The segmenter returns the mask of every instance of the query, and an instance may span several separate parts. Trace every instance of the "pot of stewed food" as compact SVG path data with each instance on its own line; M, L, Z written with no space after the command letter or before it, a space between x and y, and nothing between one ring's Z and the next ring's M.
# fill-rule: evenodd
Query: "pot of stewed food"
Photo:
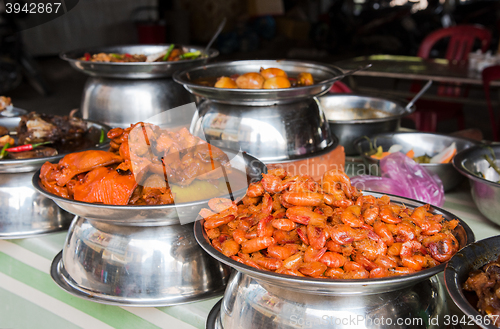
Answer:
M218 51L211 49L205 54L202 47L171 44L169 45L131 45L90 48L72 51L61 54L62 59L68 61L71 66L78 71L89 75L83 91L81 106L83 117L105 123L114 127L125 127L132 122L144 121L157 114L194 101L193 97L180 86L171 79L174 72L205 63L218 55ZM177 116L167 117L171 122L180 125L189 124L193 113L176 112Z
M249 183L257 180L266 169L263 163L249 155L217 148L192 135L184 128L175 131L151 124L140 122L126 129L114 128L107 134L111 141L109 151L97 150L68 154L56 163L46 163L33 177L33 184L40 193L53 200L62 208L78 216L72 223L63 251L54 259L51 274L56 283L67 291L82 298L113 305L164 306L190 302L213 297L223 294L230 272L228 268L206 254L197 244L194 238L192 222L202 207L206 207L212 196L242 197Z
M357 328L385 328L391 325L380 325L381 318L402 319L419 316L421 323L413 323L415 328L439 327L430 325L427 319L447 313L445 294L435 275L441 271L456 252L474 240L474 236L467 224L444 210L414 200L372 192L362 192L353 187L345 174L337 170L328 171L318 183L307 176L291 176L281 169L267 171L260 182L250 185L244 198L237 202L223 199L208 205L214 206L200 212L201 219L195 223L195 238L209 254L238 271L231 279L223 299L209 328L227 328L244 322L246 328L295 328L299 322L314 324L314 328L346 328L353 323L344 319L350 317L355 318Z

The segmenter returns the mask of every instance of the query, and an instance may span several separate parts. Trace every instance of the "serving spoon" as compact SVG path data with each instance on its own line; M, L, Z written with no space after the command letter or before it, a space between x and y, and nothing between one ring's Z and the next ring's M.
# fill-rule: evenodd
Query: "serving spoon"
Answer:
M209 54L208 53L210 48L214 42L221 32L225 25L227 20L225 16L222 21L219 25L215 33L207 45L203 52L204 55L208 57Z

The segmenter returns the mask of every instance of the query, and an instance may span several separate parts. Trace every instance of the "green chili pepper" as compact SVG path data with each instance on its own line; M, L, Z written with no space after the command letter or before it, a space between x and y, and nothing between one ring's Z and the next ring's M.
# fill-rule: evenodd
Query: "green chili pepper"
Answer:
M122 56L118 54L111 53L110 56L111 56L117 59L122 59Z
M174 44L171 44L167 50L167 51L163 58L164 61L167 61L170 55L174 48Z
M500 176L500 168L494 163L494 159L493 161L486 153L484 156L484 157L489 164L491 168L493 168Z
M99 140L99 144L102 144L104 142L105 138L105 134L104 129L101 129L100 139Z
M198 51L185 53L180 55L179 57L180 59L184 59L193 58L193 59L198 57L202 54L201 53L198 49Z
M3 159L5 156L7 152L6 150L10 147L10 143L6 143L2 148L0 152L0 159Z

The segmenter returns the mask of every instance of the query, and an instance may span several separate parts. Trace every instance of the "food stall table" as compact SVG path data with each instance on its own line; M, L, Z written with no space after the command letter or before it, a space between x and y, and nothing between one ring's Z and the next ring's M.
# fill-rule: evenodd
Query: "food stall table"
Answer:
M184 329L205 328L205 322L210 311L220 298L169 307L148 308L111 306L93 302L76 297L61 289L50 277L50 267L52 260L62 249L65 241L66 232L59 233L27 239L7 240L0 240L0 328L54 328L169 328ZM466 221L473 231L477 240L500 234L500 227L487 220L477 209L471 197L468 182L464 182L461 186L446 194L446 201L443 208Z
M432 59L425 59L418 57L394 55L376 54L378 55L363 56L340 61L333 64L345 70L357 69L359 67L363 67L368 64L373 64L369 69L355 72L353 76L400 79L405 80L432 80L436 82L451 83L458 83L481 87L482 85L482 78L480 73L470 70L466 63L453 63L445 59L438 58ZM412 94L404 91L392 90L381 90L370 88L356 86L351 76L351 83L354 90L371 94L375 93L381 96L387 96L408 97ZM447 96L447 101L478 105L486 105L484 99L455 98L450 100ZM432 100L442 100L442 97L434 95L425 95L421 98ZM500 87L500 81L492 81L491 87Z

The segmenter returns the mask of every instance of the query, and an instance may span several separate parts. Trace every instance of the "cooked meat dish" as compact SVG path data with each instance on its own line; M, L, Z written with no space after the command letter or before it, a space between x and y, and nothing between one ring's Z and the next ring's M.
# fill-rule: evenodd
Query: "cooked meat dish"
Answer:
M87 53L78 60L94 62L119 63L149 62L156 62L177 61L182 60L195 59L201 56L201 51L186 52L181 48L176 48L172 45L159 53L149 55L139 54L133 54L101 53L93 54Z
M34 112L22 116L20 121L16 129L16 133L11 135L8 129L0 126L0 130L4 133L0 140L0 147L6 148L1 156L2 159L25 159L52 156L62 153L66 153L70 151L79 150L95 146L100 142L102 132L98 129L90 126L87 122L82 119L75 116L76 111L72 111L68 116L62 116L41 114Z
M107 133L111 141L109 151L87 151L68 154L55 164L47 162L42 166L40 176L42 185L50 192L62 197L86 202L116 205L161 205L174 203L175 192L172 191L174 184L179 192L190 196L190 201L197 198L197 190L204 190L201 197L208 198L215 196L207 196L210 188L216 190L215 195L221 195L217 188L225 186L222 170L214 170L223 166L227 174L234 174L227 155L219 149L194 136L185 128L175 132L163 129L155 125L140 122L126 129L114 128Z
M371 195L364 195L351 184L347 174L333 169L325 173L320 183L305 175L290 176L283 168L270 169L260 182L250 185L244 198L239 203L223 198L211 199L208 204L211 209L204 209L199 213L204 219L204 229L214 248L233 260L255 268L293 276L338 279L366 279L410 274L445 263L459 250L459 244L452 231L460 224L458 220L445 220L442 215L432 213L428 204L413 209L401 204L392 203L388 195L377 198Z

